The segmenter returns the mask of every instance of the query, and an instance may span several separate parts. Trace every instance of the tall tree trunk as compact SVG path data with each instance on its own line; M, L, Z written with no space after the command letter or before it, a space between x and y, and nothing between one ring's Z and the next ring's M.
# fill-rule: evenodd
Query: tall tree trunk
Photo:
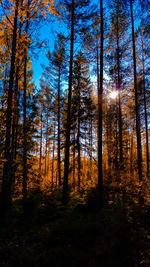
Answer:
M4 213L7 208L11 206L12 198L12 179L11 175L12 163L11 157L12 159L11 146L11 133L12 113L12 106L13 90L14 78L15 68L16 48L17 27L19 1L17 0L16 1L15 12L13 28L13 35L11 53L11 64L10 68L9 85L7 103L6 125L6 131L5 150L5 160L3 172L2 185L2 206Z
M4 123L5 121L6 112L5 101L5 97L4 97L6 94L7 76L8 63L6 63L5 72L4 72L3 87L3 95L1 97L1 110L4 117L3 118ZM0 148L3 147L4 141L5 143L5 138L3 134L1 134L0 137Z
M54 180L54 166L55 152L55 121L54 123L54 132L53 145L52 158L52 188L53 190ZM57 186L57 180L56 182L56 188Z
M116 109L116 119L114 127L114 137L115 135L114 140L115 156L114 164L115 170L115 174L118 184L119 182L118 177L120 180L120 174L118 172L118 153L119 155L118 151L119 153L118 144L118 117L117 119L118 115L117 117L118 113L118 106L117 97L116 100L116 107L115 105Z
M90 116L89 123L89 169L88 167L89 171L88 169L89 174L88 179L92 180L91 179L92 173L92 116Z
M58 82L58 159L57 164L58 174L59 186L61 186L61 163L60 148L60 79L61 75L60 71L60 67L59 65L59 69Z
M120 151L119 149L120 159L120 168L122 165L123 159L122 142L122 116L121 103L121 99L120 92L121 86L120 69L120 56L119 51L120 53L119 38L119 21L118 6L119 4L117 0L117 84L118 82L117 86L119 98L118 101L119 121L119 145Z
M41 172L42 158L42 142L43 128L43 119L42 115L43 109L42 108L42 104L41 102L41 107L40 122L40 153L39 168L40 175L41 177Z
M80 139L80 134L81 136L80 131L80 89L78 86L78 128L77 139L77 143L78 159L78 186L80 190L80 186L81 172L81 154L80 156L81 152Z
M92 118L91 116L90 125L90 156L91 168L92 166L92 159L93 155L92 152L93 138L93 125Z
M18 130L19 114L19 94L18 89L19 73L19 61L17 58L16 78L15 83L15 88L14 111L13 121L12 128L12 142L11 146L12 152L12 162L13 160L12 175L11 173L12 177L13 185L15 184L15 178L16 166L15 159L16 161L17 151L17 146L18 140L17 142Z
M72 90L72 79L73 61L73 56L74 38L74 0L72 0L71 15L71 36L70 53L70 60L69 77L69 86L68 99L67 116L66 134L65 147L65 154L64 171L64 178L63 189L64 201L67 201L68 195L68 184L69 166L69 158L70 140L70 124L71 108Z
M27 52L25 47L24 54L25 54L24 59L24 84L23 101L23 194L24 198L27 192L27 133L26 116L26 97L27 79Z
M73 148L73 187L75 187L75 132L74 130L74 135Z
M3 87L3 95L7 94L6 93L6 87L7 81L7 77L8 63L6 63L5 73L4 74ZM5 111L4 104L5 101L2 97L1 101L2 107L2 113L6 112Z
M12 162L13 160L12 174L13 186L15 186L15 175L17 168L17 164L15 163L17 156L18 137L18 133L19 115L20 115L19 112L20 112L19 107L20 91L19 93L19 78L20 62L19 55L17 58L16 65L15 82L15 96L14 103L15 101L14 113L12 129ZM22 14L20 18L19 29L19 39L21 39L21 34L23 22L22 21ZM20 8L22 8L23 0L21 0L20 4ZM20 44L18 47L18 52L20 48Z
M112 149L111 151L111 143L112 127L110 118L108 119L106 123L107 123L107 133L106 131L107 135L107 147L108 163L108 169L109 183L111 183L111 161L112 163L111 153ZM111 110L111 107L110 108ZM111 114L111 111L110 112Z
M27 40L25 41L24 58L24 84L23 101L23 197L25 197L27 193L27 180L28 176L27 171L28 173L27 164L27 130L26 113L26 109L27 87L27 58L28 44ZM26 38L27 38L28 34L29 22L29 17L30 1L32 0L28 0L27 12L26 21L26 26L25 30L26 34Z
M142 181L142 155L141 138L140 120L139 107L138 95L137 86L137 81L136 64L136 56L135 41L134 24L133 13L133 9L132 0L130 0L131 17L132 25L132 36L133 56L134 74L134 86L135 98L135 102L136 120L136 128L137 146L137 154L138 158L137 160L138 168L139 180Z
M100 79L99 66L99 52L98 39L97 41L96 53L96 57L97 69L97 84L98 92L101 90L99 89L100 87Z
M147 167L147 175L149 178L149 144L148 129L147 111L147 104L146 95L145 80L145 66L144 62L145 63L144 57L143 44L143 40L142 42L142 57L143 73L143 85L144 101L144 112L145 122L146 138L146 151Z
M46 115L46 138L45 151L45 178L47 175L47 152L48 148L47 150L48 144L48 112Z
M131 142L130 147L131 147L130 152L130 172L132 177L133 175L133 132L135 131L133 131L131 132L131 136L130 140L131 138L130 144Z
M103 0L100 0L100 25L101 41L100 60L100 86L98 89L98 182L99 196L100 200L99 198L100 203L98 204L102 205L103 199L103 179L102 160L102 110L102 103L103 85Z

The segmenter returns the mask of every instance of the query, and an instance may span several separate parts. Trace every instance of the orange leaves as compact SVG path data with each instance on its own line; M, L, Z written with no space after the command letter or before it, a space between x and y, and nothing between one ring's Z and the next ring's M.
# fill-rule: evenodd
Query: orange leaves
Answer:
M55 16L57 16L55 15L60 16L60 14L56 5L55 1L54 0L48 1L50 0L42 0L43 3L45 7L45 11L44 9L42 13L45 17L47 16L47 12L48 12L52 15Z
M54 1L51 1L49 7L48 6L48 11L53 15L58 15L59 14L58 11L54 5Z

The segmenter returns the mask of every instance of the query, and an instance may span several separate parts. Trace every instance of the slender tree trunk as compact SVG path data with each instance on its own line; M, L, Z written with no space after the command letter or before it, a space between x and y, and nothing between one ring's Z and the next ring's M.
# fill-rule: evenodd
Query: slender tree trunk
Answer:
M97 67L97 83L98 93L100 89L99 90L100 86L100 79L99 66L99 52L98 39L97 41L96 53L96 57L97 61L96 59Z
M27 164L27 130L26 113L26 109L27 103L26 105L27 91L27 57L28 43L26 39L25 43L24 56L24 83L23 100L23 197L25 197L27 193L27 180L28 176L27 171L28 173ZM28 0L27 14L26 21L26 26L25 30L27 36L28 35L29 21L29 16L30 0Z
M132 177L133 175L133 130L131 133L131 144L130 157L130 171Z
M90 125L91 129L90 134L90 154L91 168L92 171L92 163L93 159L92 161L93 156L93 152L92 154L93 148L92 150L93 142L93 125L92 118L91 116L91 121Z
M115 163L114 161L115 165L115 173L117 181L118 182L119 182L118 179L118 153L119 155L118 151L119 153L118 148L118 117L117 119L118 115L117 117L118 113L118 106L117 97L116 99L116 119L114 128L115 134L114 142L115 152ZM120 174L119 175L120 177Z
M59 65L59 69L58 82L58 160L57 164L58 174L59 186L61 186L61 163L60 148L60 79L61 75L60 71L60 67Z
M80 89L78 86L78 128L77 139L77 143L78 159L78 186L80 190L80 186L81 172L81 157L80 153L81 155L80 138L80 134L81 136L80 131Z
M111 183L111 160L112 162L111 155L111 140L112 130L111 121L110 118L107 122L107 148L108 162L108 169L109 183Z
M3 87L3 95L6 94L6 89L7 79L7 75L8 63L6 63L5 74L4 73ZM2 97L1 101L2 105L2 113L6 112L5 111L4 104L5 101Z
M100 86L98 89L98 182L99 196L100 200L99 198L100 203L98 204L102 205L103 199L103 179L102 160L102 110L102 103L103 85L103 0L100 0L100 25L101 41L100 60Z
M147 175L149 178L149 144L148 129L147 111L147 104L146 95L145 80L145 70L144 59L143 44L143 40L142 42L142 57L143 73L143 85L144 101L144 112L145 122L146 138L146 151L147 167Z
M5 121L6 110L5 103L5 98L2 97L7 94L6 88L7 76L7 62L6 64L4 76L3 83L3 94L1 98L1 109L2 113L4 116L3 121ZM0 137L0 147L3 146L4 142L5 142L5 138L3 134L1 134Z
M120 151L119 149L120 157L120 165L122 166L123 159L122 142L122 116L121 103L121 99L120 92L121 86L120 69L120 56L119 51L120 53L119 38L119 22L118 5L118 0L117 3L117 78L118 82L117 80L118 98L119 98L118 100L119 122L119 145Z
M120 151L119 149L120 155L120 163L122 167L123 159L123 152L122 137L122 114L121 103L120 90L119 93L119 104L118 102L119 106L119 143Z
M135 98L135 102L136 120L136 128L137 146L137 155L138 157L137 162L138 166L139 180L142 181L142 155L141 138L140 120L139 107L138 96L137 85L137 81L136 64L136 56L135 41L134 24L133 13L133 9L132 0L130 0L131 15L132 27L132 36L133 52L133 56L134 74L134 86Z
M11 157L12 159L11 146L11 133L12 113L12 106L13 90L14 78L15 68L16 48L17 27L19 1L17 0L16 1L15 14L14 18L13 33L12 45L11 54L11 64L10 68L9 85L7 101L7 105L6 124L6 131L5 150L5 160L3 172L2 185L2 207L4 212L5 212L7 208L11 206L12 200L12 179L11 174L12 164Z
M70 61L69 78L69 85L68 100L67 117L66 134L65 139L66 137L65 146L65 154L64 171L64 180L63 187L64 201L67 201L68 195L68 184L69 166L69 158L70 140L70 125L71 107L72 89L72 79L73 61L73 56L74 38L74 0L72 0L71 17L71 36L70 53Z
M40 154L39 169L40 175L41 177L41 172L42 158L42 142L43 128L43 120L42 111L43 113L42 106L42 102L41 104L41 108L40 123Z
M75 133L74 131L74 136L73 149L73 187L75 187Z
M15 178L16 166L15 159L16 161L17 150L17 146L18 140L17 142L18 130L19 113L19 94L18 89L19 73L19 61L17 58L16 78L15 83L15 88L14 111L13 121L12 128L12 142L11 146L12 152L12 159L13 163L12 172L12 176L13 186L15 183Z
M53 189L54 181L54 166L55 152L55 122L54 124L54 133L53 146L52 159L52 187ZM57 180L56 182L56 188L57 186Z
M46 125L46 138L45 151L45 178L47 175L47 152L48 148L47 150L48 144L48 114L47 112Z
M87 155L86 150L85 148L84 150L84 156L82 157L83 159L83 165L82 180L82 189L84 187L85 181L87 177L88 174L87 173L88 168L86 158L87 160ZM84 144L84 146L86 149L87 143L87 133L85 128L84 131L84 142L83 140Z
M80 190L81 173L81 159L80 146L80 138L78 135L78 142L77 140L78 144L78 186Z
M92 169L92 116L89 120L89 177L88 177L91 181Z
M50 148L48 146L48 159L47 166L48 164L47 168L47 172L49 178L50 163Z
M25 53L24 60L24 84L23 101L23 194L24 198L27 192L27 133L26 116L26 94L27 76L26 78L27 72L27 54L26 47L24 53Z
M15 186L15 176L17 168L16 160L17 156L18 136L18 132L19 118L19 111L20 113L19 106L20 93L19 90L19 80L20 62L19 57L18 55L16 63L17 67L16 66L15 83L15 94L14 103L15 101L14 113L12 129L12 159L13 163L12 174L13 186ZM21 39L21 32L23 23L22 20L22 14L20 18L19 29L19 39ZM21 0L20 4L20 8L22 8L23 0ZM20 45L18 45L18 52L20 48Z

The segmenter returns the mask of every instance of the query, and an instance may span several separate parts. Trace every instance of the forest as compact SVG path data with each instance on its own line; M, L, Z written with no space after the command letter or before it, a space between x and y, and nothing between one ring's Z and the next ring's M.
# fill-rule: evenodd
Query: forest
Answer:
M0 0L0 267L42 267L46 266L71 267L77 266L97 267L123 267L150 266L150 149L149 145L150 129L150 0L25 0Z

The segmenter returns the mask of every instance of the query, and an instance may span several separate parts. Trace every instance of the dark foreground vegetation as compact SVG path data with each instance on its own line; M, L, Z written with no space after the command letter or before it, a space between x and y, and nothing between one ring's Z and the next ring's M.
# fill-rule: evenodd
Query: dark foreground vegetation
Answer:
M93 266L123 266L127 267L134 266L149 266L150 250L150 231L149 227L150 223L150 207L141 205L135 195L134 202L126 192L115 192L109 188L105 188L105 201L103 209L99 209L97 205L97 195L96 190L92 190L81 198L78 193L72 195L72 198L65 207L62 201L62 195L60 191L55 192L50 197L39 193L29 194L25 200L17 200L13 203L13 207L8 213L0 228L0 266L16 267L35 266Z

